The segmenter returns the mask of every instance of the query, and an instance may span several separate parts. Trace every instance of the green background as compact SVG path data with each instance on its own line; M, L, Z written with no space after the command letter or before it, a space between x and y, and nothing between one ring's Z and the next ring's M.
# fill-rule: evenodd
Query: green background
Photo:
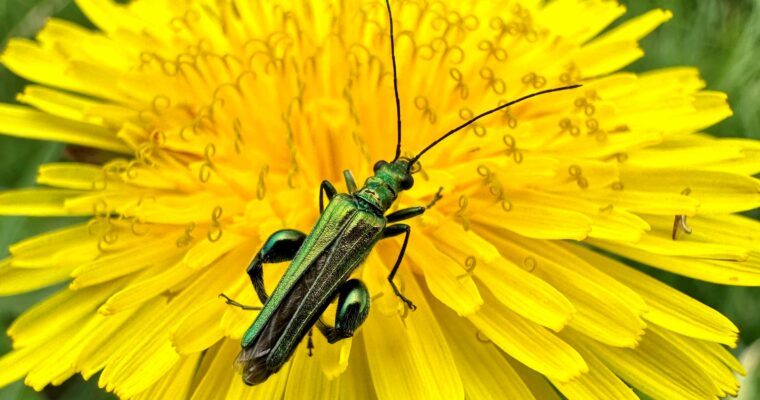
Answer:
M710 133L721 136L760 138L760 61L760 0L633 0L625 1L630 11L621 21L656 7L671 9L676 16L640 43L648 55L627 69L638 72L666 66L691 65L698 66L708 84L708 89L726 92L736 116L708 129ZM760 308L760 289L725 287L691 280L643 267L650 273L724 313L741 328L741 342L737 352L748 366L757 365L760 354L760 319L757 312ZM51 15L91 26L70 0L0 0L0 48L4 48L10 37L32 37ZM38 164L62 159L64 147L56 143L24 140L0 136L0 190L32 186ZM113 397L98 390L95 377L88 383L78 377L60 386L37 393L18 382L0 390L0 400L23 399L109 399ZM44 218L0 217L0 257L7 255L7 246L17 240L67 224L68 220ZM4 331L17 315L49 293L50 289L18 296L0 298L0 331ZM25 83L0 65L0 102L12 102ZM760 389L755 382L760 382L760 367L751 368L740 399L760 399ZM0 332L0 354L10 350L10 340ZM749 214L758 219L758 209Z

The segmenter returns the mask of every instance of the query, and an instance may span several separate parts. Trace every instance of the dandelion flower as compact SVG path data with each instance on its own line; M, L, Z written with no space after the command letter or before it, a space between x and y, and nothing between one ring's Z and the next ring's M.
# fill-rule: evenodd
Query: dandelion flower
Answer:
M427 205L441 187L443 198L422 216L411 221L412 236L396 282L419 308L409 313L385 280L400 248L401 240L382 240L357 272L373 296L371 315L353 338L330 345L316 333L314 356L308 357L305 340L285 367L261 385L247 388L232 367L242 336L256 315L227 305L217 295L224 292L244 304L259 304L244 269L271 232L288 227L308 232L318 217L318 186L324 178L341 185L343 169L351 169L360 181L370 175L374 162L394 155L396 125L387 14L382 1L185 1L137 0L123 6L107 0L78 0L78 5L98 29L90 30L62 20L51 20L34 40L13 39L1 55L5 67L32 82L17 98L22 105L0 104L0 130L9 135L59 141L89 149L103 163L65 162L41 166L36 187L0 193L2 215L83 216L89 220L19 242L0 264L0 294L10 295L65 282L69 285L22 314L8 330L15 348L0 359L0 385L22 378L37 391L79 373L88 378L99 372L99 385L125 399L347 398L541 398L636 398L638 392L657 399L722 397L739 391L734 374L743 368L725 347L737 344L738 329L718 312L621 262L623 258L700 280L729 285L760 286L759 223L733 214L760 206L760 144L748 140L711 138L702 130L731 115L724 94L708 91L694 68L674 68L637 74L618 71L643 55L636 42L671 16L658 9L605 31L625 10L613 1L393 1L405 154L414 154L437 137L480 112L534 91L581 82L584 87L523 102L478 122L424 155L414 189L401 195L397 207ZM274 287L285 266L265 267L266 287Z

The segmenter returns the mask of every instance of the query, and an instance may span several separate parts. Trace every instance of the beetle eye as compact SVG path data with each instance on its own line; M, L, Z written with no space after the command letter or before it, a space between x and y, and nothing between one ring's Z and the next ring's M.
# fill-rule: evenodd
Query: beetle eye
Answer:
M387 162L383 160L381 160L376 162L373 168L374 172L377 173L379 169L383 166L387 164Z
M400 185L401 189L405 190L409 190L413 185L414 184L414 180L411 175L407 175L400 183Z

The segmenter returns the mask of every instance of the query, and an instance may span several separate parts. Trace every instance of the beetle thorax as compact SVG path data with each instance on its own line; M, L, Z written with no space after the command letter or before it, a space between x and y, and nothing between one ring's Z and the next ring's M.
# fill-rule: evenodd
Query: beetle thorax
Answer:
M363 188L356 194L361 198L383 211L383 212L390 208L400 192L411 188L413 184L413 180L408 169L408 162L405 158L388 163L382 160L375 164L374 171L374 176L369 177L365 182Z

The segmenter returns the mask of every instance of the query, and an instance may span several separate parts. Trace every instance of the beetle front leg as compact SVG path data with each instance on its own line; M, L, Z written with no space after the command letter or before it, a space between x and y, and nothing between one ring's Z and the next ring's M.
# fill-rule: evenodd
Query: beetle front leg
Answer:
M324 180L320 186L319 204L320 210L320 214L322 214L324 210L324 202L323 200L325 193L330 201L337 193L337 191L333 185L328 181Z
M305 233L295 230L287 229L277 231L270 236L248 266L247 271L255 290L262 304L266 302L269 296L266 292L263 279L263 263L275 263L287 261L291 261L297 253L306 237Z
M403 224L389 225L384 229L382 239L396 236L404 233L405 237L397 260L388 277L388 280L395 293L412 311L416 310L416 306L407 298L401 294L393 281L393 279L397 271L404 256L410 233L410 226ZM395 214L405 210L401 210L393 214ZM405 209L408 210L412 209Z
M370 295L364 283L357 279L350 279L342 284L338 290L338 301L335 318L335 326L332 327L326 324L320 319L316 322L316 326L331 344L346 338L352 337L354 333L366 319L368 315L370 307Z

